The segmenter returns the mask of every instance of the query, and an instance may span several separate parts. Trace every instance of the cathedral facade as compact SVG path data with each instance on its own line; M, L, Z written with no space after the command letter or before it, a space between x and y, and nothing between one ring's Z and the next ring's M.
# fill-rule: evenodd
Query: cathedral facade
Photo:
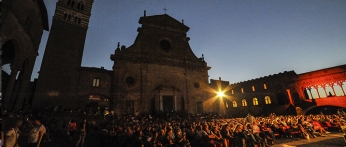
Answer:
M114 85L112 93L114 108L116 112L125 111L125 113L133 113L134 111L153 112L157 111L161 112L184 111L191 113L201 112L202 110L197 106L207 99L208 93L204 90L208 84L208 72L209 68L203 58L197 58L194 54L188 43L189 39L186 34L189 29L187 26L166 14L162 15L144 16L139 19L139 23L143 25L138 30L138 35L133 45L129 47L122 46L117 48L110 58L114 61L113 70L113 81Z

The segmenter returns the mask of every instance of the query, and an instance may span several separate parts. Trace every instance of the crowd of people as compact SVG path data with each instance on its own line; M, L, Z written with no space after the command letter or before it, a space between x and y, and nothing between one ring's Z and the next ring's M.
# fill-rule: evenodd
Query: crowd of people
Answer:
M320 136L328 135L333 128L336 131L342 131L346 135L346 115L343 111L330 115L280 115L272 114L268 116L258 116L256 117L249 115L243 118L225 118L215 114L210 113L201 115L190 115L182 117L176 114L156 117L146 114L123 115L93 116L78 113L78 115L65 114L57 116L56 113L45 111L37 111L39 112L22 113L22 116L13 117L14 119L2 134L5 147L15 147L18 143L19 138L25 136L27 139L25 146L32 147L40 147L43 141L51 141L50 137L52 133L67 137L67 141L72 145L78 147L88 146L85 142L86 136L94 134L93 139L97 139L98 146L103 147L208 147L242 147L253 146L266 147L275 144L275 140L279 138L288 138L295 137L305 139L313 139Z

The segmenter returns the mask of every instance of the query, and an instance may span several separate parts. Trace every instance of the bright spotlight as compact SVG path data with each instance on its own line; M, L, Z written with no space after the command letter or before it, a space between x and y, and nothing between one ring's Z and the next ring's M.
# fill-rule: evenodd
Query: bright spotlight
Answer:
M220 92L217 92L218 97L222 97L221 98L224 96L224 92L218 91Z

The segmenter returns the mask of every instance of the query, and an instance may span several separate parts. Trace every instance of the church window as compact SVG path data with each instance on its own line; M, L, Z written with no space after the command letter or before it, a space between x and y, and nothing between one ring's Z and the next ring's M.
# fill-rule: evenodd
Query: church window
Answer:
M267 88L266 84L263 84L264 89L268 89Z
M77 19L78 19L76 15L75 17L75 21L74 19L75 23L77 23Z
M78 24L82 23L81 22L81 18L78 18Z
M81 7L80 10L83 11L84 9L84 3L81 3Z
M67 5L70 5L71 4L71 0L68 0Z
M269 96L265 96L265 103L267 104L271 104L271 100Z
M134 85L135 83L135 79L131 76L127 76L125 79L125 83L128 85Z
M252 91L255 91L255 86L252 86Z
M242 105L243 107L247 106L247 103L245 99L242 100Z
M64 20L68 19L67 18L67 14L65 12L64 16Z
M95 87L99 87L99 83L100 79L98 78L94 78L93 81L93 85L91 86Z
M200 86L199 82L195 82L194 85L195 88L200 88Z
M71 15L69 13L68 17L68 21L72 20L71 19Z
M241 92L244 93L244 89L242 88L241 87Z
M233 107L237 107L237 102L235 101L232 102Z
M258 99L257 98L253 98L253 105L258 105Z
M234 90L232 88L231 93L234 94Z
M169 51L171 47L171 45L169 41L165 39L164 39L160 41L160 47L165 51Z

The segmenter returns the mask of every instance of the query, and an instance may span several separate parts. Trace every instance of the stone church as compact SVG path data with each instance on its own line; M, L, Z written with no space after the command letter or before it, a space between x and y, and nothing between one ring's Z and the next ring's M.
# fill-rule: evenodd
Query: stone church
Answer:
M111 60L114 61L113 70L113 77L112 82L114 83L111 94L114 99L114 107L117 112L123 111L131 113L135 110L139 110L147 112L160 111L166 112L177 111L187 111L193 113L201 111L202 106L196 107L206 100L208 95L205 89L208 84L208 72L209 68L203 58L197 58L193 52L189 45L189 38L186 34L189 29L187 26L166 14L162 15L148 16L144 16L139 19L139 23L142 25L138 30L138 35L133 45L129 47L122 46L120 49L119 46L111 56Z
M91 0L84 0L78 1L72 0L58 0L52 25L37 82L33 106L35 107L50 106L54 105L66 107L82 108L89 107L93 108L98 107L111 110L118 114L140 112L152 113L158 112L186 111L189 113L203 112L203 102L208 98L208 94L205 90L208 86L208 70L210 69L204 59L196 57L189 45L187 34L189 27L166 14L151 16L146 16L140 17L139 22L142 26L137 29L138 34L133 44L128 47L118 45L114 52L110 58L114 63L113 70L109 71L102 68L81 67L81 63L88 24L93 1Z

